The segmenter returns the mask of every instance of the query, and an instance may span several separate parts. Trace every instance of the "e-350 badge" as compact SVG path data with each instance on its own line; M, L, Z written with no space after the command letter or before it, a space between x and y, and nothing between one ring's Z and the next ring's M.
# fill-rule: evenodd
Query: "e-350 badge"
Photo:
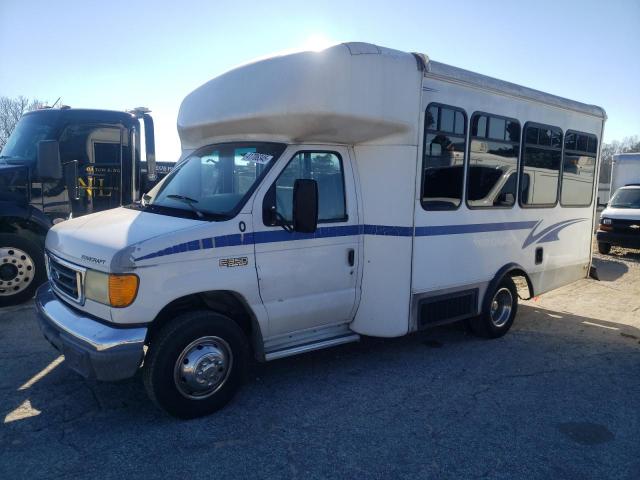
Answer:
M235 257L231 258L219 259L219 267L239 267L248 265L248 257Z

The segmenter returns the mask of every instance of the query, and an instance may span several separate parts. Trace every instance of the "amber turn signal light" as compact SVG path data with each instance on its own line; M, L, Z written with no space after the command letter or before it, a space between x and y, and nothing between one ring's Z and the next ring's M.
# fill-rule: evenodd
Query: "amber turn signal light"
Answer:
M109 299L111 306L120 308L129 306L135 300L138 290L139 280L137 276L132 274L119 275L113 274L109 274Z

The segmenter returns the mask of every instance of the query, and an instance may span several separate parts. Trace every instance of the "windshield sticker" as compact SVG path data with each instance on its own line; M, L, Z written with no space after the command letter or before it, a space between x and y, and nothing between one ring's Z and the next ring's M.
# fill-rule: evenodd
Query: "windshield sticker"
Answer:
M259 164L263 164L263 165L268 163L272 160L273 156L271 155L254 152L249 152L251 153L248 153L243 156L243 160L248 161L252 161Z

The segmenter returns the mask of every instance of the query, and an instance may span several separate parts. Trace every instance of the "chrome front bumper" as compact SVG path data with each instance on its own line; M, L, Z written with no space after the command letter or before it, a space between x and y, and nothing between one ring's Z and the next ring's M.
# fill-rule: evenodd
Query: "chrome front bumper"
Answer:
M35 302L40 327L46 339L65 356L65 363L73 370L85 377L106 381L113 381L131 377L135 374L141 363L144 353L144 343L148 328L117 328L106 325L72 308L56 297L47 282L37 290Z

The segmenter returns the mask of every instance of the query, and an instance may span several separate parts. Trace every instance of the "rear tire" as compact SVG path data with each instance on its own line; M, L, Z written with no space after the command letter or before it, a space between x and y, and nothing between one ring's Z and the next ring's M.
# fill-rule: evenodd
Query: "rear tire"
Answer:
M0 307L19 304L33 297L37 288L46 280L44 257L44 249L30 238L14 234L0 234Z
M172 416L185 419L195 418L213 413L226 405L232 398L243 382L248 361L248 343L244 333L231 318L211 311L197 311L182 314L166 325L152 338L143 364L143 380L147 393L153 402Z
M482 314L470 320L469 325L471 329L476 335L486 338L498 338L506 334L511 327L516 316L518 304L518 298L517 289L513 281L510 277L504 277L491 293L485 297Z
M610 253L611 248L611 244L604 243L598 242L598 250L600 254L606 255Z

